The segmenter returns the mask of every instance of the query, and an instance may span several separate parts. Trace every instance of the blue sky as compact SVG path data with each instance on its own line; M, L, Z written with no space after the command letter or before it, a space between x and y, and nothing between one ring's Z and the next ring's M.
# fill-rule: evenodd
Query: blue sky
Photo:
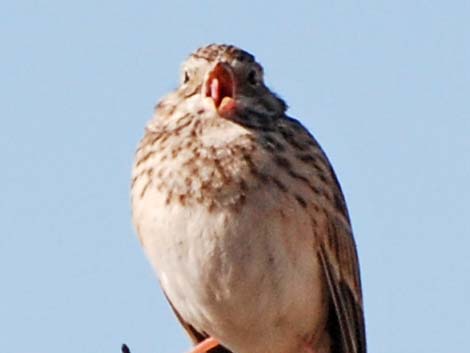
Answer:
M470 3L466 1L289 1L277 5L251 1L224 2L92 1L69 2L53 1L4 1L0 6L0 120L0 163L0 215L0 345L6 353L118 353L122 342L127 342L135 353L184 353L190 345L166 303L135 236L130 220L129 183L133 152L158 98L177 85L179 64L193 49L210 42L234 43L252 52L264 64L267 83L290 104L290 114L302 120L321 142L334 165L347 197L361 259L369 349L373 353L463 352L468 345L470 306L470 189Z

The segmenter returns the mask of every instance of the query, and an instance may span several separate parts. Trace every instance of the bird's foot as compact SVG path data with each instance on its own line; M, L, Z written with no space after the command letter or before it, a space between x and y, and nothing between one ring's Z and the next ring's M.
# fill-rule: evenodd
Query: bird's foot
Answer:
M207 351L219 345L219 342L214 338L210 337L197 344L189 353L207 353Z

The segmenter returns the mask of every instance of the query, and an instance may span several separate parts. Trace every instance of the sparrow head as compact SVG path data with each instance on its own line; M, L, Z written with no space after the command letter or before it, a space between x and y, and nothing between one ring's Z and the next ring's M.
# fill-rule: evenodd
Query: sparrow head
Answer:
M272 92L265 84L263 78L263 68L250 53L231 45L222 45L213 44L200 48L191 55L182 66L181 75L181 81L178 91L185 99L196 95L199 99L210 102L220 115L229 114L233 111L249 107L253 109L259 108L269 112L281 114L287 109L285 103Z

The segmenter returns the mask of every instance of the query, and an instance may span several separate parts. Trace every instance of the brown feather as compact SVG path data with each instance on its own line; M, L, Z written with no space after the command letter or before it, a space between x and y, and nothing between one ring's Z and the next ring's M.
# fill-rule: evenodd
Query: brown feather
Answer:
M339 222L333 222L330 220L335 218L330 215L327 237L332 239L321 239L318 251L318 255L327 280L332 306L329 319L329 332L333 342L333 348L331 353L366 353L365 323L364 319L361 288L357 255L353 238L347 228ZM336 246L332 247L333 242Z

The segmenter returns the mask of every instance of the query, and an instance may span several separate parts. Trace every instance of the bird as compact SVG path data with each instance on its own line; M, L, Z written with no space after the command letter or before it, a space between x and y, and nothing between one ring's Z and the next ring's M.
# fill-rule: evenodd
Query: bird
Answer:
M141 245L155 272L164 294L176 316L194 344L194 353L367 353L363 302L357 250L343 192L327 156L313 135L297 120L287 114L287 104L265 84L263 68L252 54L234 45L210 44L195 50L183 63L178 87L160 100L138 146L132 171L131 194L132 219Z

